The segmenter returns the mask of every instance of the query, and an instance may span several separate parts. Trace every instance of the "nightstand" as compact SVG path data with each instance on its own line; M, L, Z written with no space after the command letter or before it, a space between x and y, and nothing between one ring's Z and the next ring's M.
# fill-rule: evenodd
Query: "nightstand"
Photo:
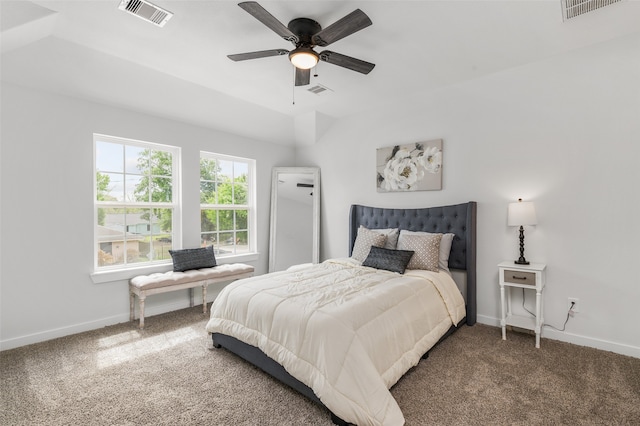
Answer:
M506 326L508 325L535 331L536 338L535 343L536 348L540 348L540 338L543 321L543 300L542 295L545 285L545 264L536 264L532 263L528 265L515 264L514 261L503 261L498 265L499 271L499 281L501 297L501 315L502 339L506 341ZM511 298L511 292L513 288L522 288L528 290L535 290L536 294L536 300L535 317L528 315L515 315L512 313Z

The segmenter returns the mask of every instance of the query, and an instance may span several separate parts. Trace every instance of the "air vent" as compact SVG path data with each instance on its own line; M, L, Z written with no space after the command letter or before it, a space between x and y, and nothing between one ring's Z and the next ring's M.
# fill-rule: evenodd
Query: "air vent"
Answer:
M563 21L565 21L598 9L622 1L620 0L561 0L562 5Z
M317 95L320 95L324 93L332 90L325 86L318 84L306 90Z
M174 14L149 2L142 0L122 0L117 8L132 14L144 20L152 23L158 26L163 27L166 23Z

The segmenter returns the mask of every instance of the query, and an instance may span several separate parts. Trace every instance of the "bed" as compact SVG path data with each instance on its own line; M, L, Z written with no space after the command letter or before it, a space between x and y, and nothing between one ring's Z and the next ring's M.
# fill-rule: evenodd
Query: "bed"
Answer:
M231 351L328 409L335 424L396 425L404 423L404 418L389 390L408 370L428 355L428 351L463 325L474 325L476 320L476 202L468 202L451 206L404 209L381 208L358 205L351 206L349 220L349 258L328 260L316 265L301 265L282 271L237 281L225 287L213 304L207 330L212 336L214 346ZM362 266L362 259L353 259L362 248L363 233L375 230L381 234L393 229L402 230L403 241L410 241L410 233L453 234L448 260L450 273L442 270L407 269L402 275L388 270Z

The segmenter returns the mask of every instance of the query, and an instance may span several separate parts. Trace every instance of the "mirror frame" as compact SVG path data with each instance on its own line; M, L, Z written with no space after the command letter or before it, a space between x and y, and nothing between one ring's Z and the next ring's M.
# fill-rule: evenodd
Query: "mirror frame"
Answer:
M319 233L320 227L320 168L316 167L274 167L272 171L271 207L270 230L269 257L269 272L274 272L276 265L276 247L277 249L276 229L278 205L277 203L278 185L279 174L292 173L299 174L304 173L312 175L314 183L312 206L312 219L313 223L312 236L312 254L311 263L319 263L319 251L320 237Z

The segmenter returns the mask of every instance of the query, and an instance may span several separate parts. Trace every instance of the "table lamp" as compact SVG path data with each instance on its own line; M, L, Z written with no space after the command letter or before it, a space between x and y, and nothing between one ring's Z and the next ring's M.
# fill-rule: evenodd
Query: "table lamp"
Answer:
M528 265L529 263L524 256L524 225L536 225L537 221L535 209L533 202L523 202L521 198L515 203L510 203L508 207L508 226L519 226L520 254L520 258L514 262L517 264Z

